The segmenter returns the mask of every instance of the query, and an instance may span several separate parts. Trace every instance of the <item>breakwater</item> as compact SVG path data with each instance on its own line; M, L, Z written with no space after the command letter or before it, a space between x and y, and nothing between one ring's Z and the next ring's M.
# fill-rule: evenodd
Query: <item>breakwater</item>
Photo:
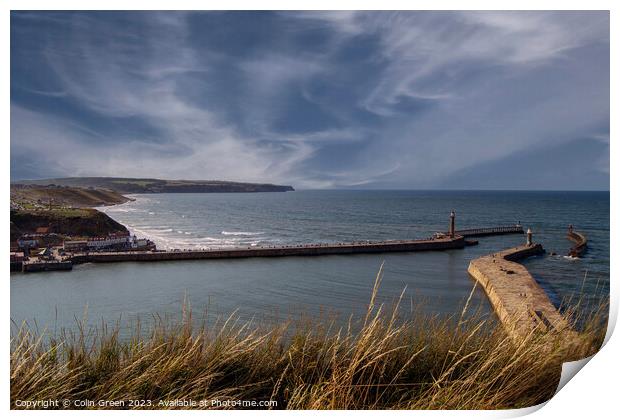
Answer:
M43 261L27 262L23 262L21 266L21 271L26 272L51 271L60 271L71 270L73 263L69 259L64 261Z
M74 264L90 262L156 261L244 258L261 257L312 256L368 253L436 251L454 249L462 249L467 245L463 236L457 236L453 238L436 238L425 240L369 242L305 245L296 245L276 247L255 247L209 250L170 251L116 252L76 253L71 257Z
M567 238L576 244L572 247L571 247L568 253L568 256L573 257L581 257L585 252L587 248L587 238L583 234L573 230L572 225L568 229Z
M461 230L456 230L455 234L466 238L471 237L475 237L494 236L498 235L519 234L524 234L523 226L518 224L516 225L511 225L494 227L482 228L477 228Z
M144 251L125 250L121 251L87 251L70 253L68 257L61 260L38 261L24 262L22 267L12 266L12 270L20 270L24 272L39 271L70 270L73 264L94 263L142 261L146 262L163 261L217 259L268 257L341 255L348 254L356 254L435 251L458 249L479 244L476 240L465 239L467 237L511 234L523 232L522 226L518 225L465 230L463 235L454 230L454 211L451 216L451 234L438 234L427 239L415 240L400 240L345 242L275 246L241 247L225 249L181 250L159 251L152 250Z
M509 335L518 340L526 338L532 331L538 329L573 334L565 318L561 315L550 301L547 295L525 267L517 262L525 258L543 254L545 249L539 244L530 244L516 247L478 258L471 261L468 270L469 274L483 287L496 313Z

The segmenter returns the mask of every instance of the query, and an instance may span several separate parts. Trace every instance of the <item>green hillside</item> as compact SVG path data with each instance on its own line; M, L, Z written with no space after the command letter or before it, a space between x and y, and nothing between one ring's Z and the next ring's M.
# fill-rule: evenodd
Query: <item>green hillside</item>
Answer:
M269 184L246 183L212 180L167 180L147 178L125 178L103 177L75 177L73 178L57 178L34 180L26 180L18 181L14 184L45 186L49 185L88 188L106 189L115 191L122 194L139 193L182 193L186 192L199 193L261 192L277 192L294 191L292 186Z

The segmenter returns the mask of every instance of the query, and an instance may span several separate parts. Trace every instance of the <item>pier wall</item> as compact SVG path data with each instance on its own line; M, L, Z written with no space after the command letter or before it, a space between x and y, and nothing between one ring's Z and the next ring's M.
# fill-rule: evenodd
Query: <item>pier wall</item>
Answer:
M301 256L312 256L368 253L433 251L464 248L466 244L464 237L459 236L454 238L410 241L394 241L374 243L315 245L279 247L260 247L239 249L195 251L179 251L121 252L74 254L72 260L74 264L90 262L154 261L239 258Z
M72 261L43 261L41 262L30 262L22 264L22 271L25 272L56 271L65 270L72 270Z
M567 234L568 239L576 244L569 250L569 256L574 257L579 257L584 254L587 248L587 238L582 234L573 230L569 230Z
M543 255L545 252L541 244L535 244L531 246L523 246L512 248L503 252L503 258L508 261L515 262L531 257L536 256Z
M482 228L477 228L460 230L456 230L455 234L459 236L463 236L466 238L476 237L495 236L501 235L520 234L524 234L524 231L522 225L516 225L498 226L494 227ZM448 233L444 233L444 235L448 235Z
M471 261L468 270L469 274L483 287L498 317L508 333L515 339L520 340L528 336L533 330L554 331L570 334L574 333L563 316L555 308L544 291L523 265L516 262L528 257L543 254L545 249L539 244L535 244L531 246L520 246L495 253Z

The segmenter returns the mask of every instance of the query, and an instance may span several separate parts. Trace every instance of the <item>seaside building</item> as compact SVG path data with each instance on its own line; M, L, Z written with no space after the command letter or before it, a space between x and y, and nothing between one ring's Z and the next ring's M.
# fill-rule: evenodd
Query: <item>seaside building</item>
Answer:
M118 248L121 248L130 246L131 238L130 234L111 234L106 237L101 237L91 238L87 240L87 247L90 249Z
M72 240L68 241L64 241L63 243L63 247L65 251L73 252L86 250L88 247L88 242L85 240Z
M68 252L94 251L103 250L137 250L154 249L154 245L152 242L145 238L138 239L135 235L130 235L127 233L118 233L116 234L112 234L105 237L96 237L79 240L70 240L64 241L63 246L64 250Z
M19 249L24 250L37 247L39 242L37 238L31 235L24 235L17 240L17 244Z
M24 253L22 252L10 252L10 261L11 263L16 262L23 262L24 258Z
M132 244L132 248L145 248L149 246L150 245L150 241L148 239L144 238L139 239L135 237L135 235L134 234Z
M23 264L26 260L25 255L23 252L16 252L12 251L11 253L10 251L10 270L11 272L16 271L21 271L22 269Z

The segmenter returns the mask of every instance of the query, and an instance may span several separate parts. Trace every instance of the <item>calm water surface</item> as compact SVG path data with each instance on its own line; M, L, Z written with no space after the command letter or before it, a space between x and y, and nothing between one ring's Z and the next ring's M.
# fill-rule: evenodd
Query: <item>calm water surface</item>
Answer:
M206 248L365 240L424 238L447 229L449 211L457 210L457 229L520 223L533 229L535 241L560 255L528 259L525 264L549 294L556 305L572 295L581 294L591 301L609 292L609 192L461 192L379 191L300 191L287 193L235 194L176 194L134 195L135 201L101 209L138 235L151 238L162 248ZM404 313L420 305L427 313L458 314L474 285L467 273L468 262L473 258L524 242L522 235L480 238L480 245L460 250L438 252L260 259L148 263L88 264L77 266L70 272L11 274L11 319L18 324L25 321L51 330L75 326L75 319L85 319L92 325L105 321L126 325L139 319L147 325L153 314L178 317L185 297L189 300L196 318L227 315L236 310L241 319L280 319L301 314L316 316L327 313L346 317L363 315L378 268L384 263L384 277L380 292L380 300L389 304L406 288L402 305ZM563 257L572 244L565 238L566 226L571 223L589 238L589 249L584 258L573 260ZM473 305L489 312L485 294L477 289L472 298Z

